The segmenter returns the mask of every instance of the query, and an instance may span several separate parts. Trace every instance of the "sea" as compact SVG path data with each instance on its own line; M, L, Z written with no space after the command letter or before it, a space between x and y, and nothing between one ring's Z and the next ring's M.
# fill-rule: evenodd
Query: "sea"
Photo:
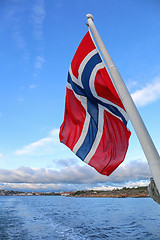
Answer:
M127 240L142 239L149 240L160 240L160 206L150 198L81 198L57 196L0 196L0 240L34 240L38 239L51 240L92 240L101 239L116 240L120 239Z

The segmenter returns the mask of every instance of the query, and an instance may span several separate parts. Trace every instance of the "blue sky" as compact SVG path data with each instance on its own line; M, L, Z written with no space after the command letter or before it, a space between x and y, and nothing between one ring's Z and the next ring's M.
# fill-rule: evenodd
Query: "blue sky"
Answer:
M86 22L86 14L91 13L94 17L94 22L110 54L133 98L153 140L158 151L160 151L160 130L159 126L160 112L159 107L160 101L160 4L158 0L149 1L127 0L87 0L67 0L35 0L31 1L23 0L8 0L0 2L0 64L1 68L0 109L0 188L8 189L37 190L51 190L55 191L64 190L89 189L106 189L114 187L147 185L150 175L145 157L130 122L128 126L132 132L129 148L124 163L109 177L102 176L93 169L82 162L66 147L59 143L58 137L59 129L63 119L67 73L74 54L81 40L87 31Z

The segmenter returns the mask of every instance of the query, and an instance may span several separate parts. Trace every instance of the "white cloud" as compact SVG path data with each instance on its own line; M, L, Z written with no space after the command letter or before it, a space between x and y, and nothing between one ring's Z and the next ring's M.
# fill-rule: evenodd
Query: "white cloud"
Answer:
M40 191L44 192L51 191L57 192L62 191L71 191L71 189L76 191L78 188L79 187L75 185L75 186L68 184L56 184L52 183L48 184L34 183L7 183L3 182L5 183L0 183L0 189L10 190L21 191ZM80 187L79 190L81 189Z
M10 35L14 42L14 43L18 49L20 49L22 54L23 54L22 58L24 61L24 62L28 63L30 56L29 49L28 51L27 43L24 32L24 25L27 24L26 20L28 19L24 18L24 14L26 10L25 7L25 5L20 4L20 1L10 1L10 3L6 4L4 10L5 16L3 20L5 28L7 27L9 30L9 37Z
M102 191L106 191L115 189L115 186L109 186L111 185L107 186L102 184L98 184L98 186L93 187L89 187L88 190L93 190Z
M150 181L149 179L145 180L142 180L134 182L129 181L129 182L126 183L126 187L132 188L133 187L145 186L149 185Z
M13 38L14 38L17 45L20 49L26 50L26 45L24 37L22 35L20 30L18 26L16 27L14 27ZM26 55L29 53L26 51L25 54Z
M59 129L53 129L49 134L49 136L41 139L35 142L31 143L26 146L23 147L23 148L16 151L15 152L14 154L18 156L25 155L34 155L51 154L55 151L57 143L58 144L59 144L59 140L58 136L59 132Z
M46 14L45 9L45 1L43 0L36 0L32 10L32 14L31 19L33 28L33 32L35 39L37 43L36 49L38 54L38 55L36 58L34 66L36 70L36 71L34 74L35 78L36 77L39 70L42 69L43 65L44 61L45 62L42 52L43 54L44 46L43 25L45 18Z
M106 184L109 186L115 184L121 184L125 182L134 182L148 180L150 177L148 166L146 162L137 161L133 161L125 165L123 164L112 174L108 177L102 175L97 172L91 167L84 163L83 165L78 165L76 161L71 161L71 165L64 165L60 170L54 169L54 170L42 168L21 167L17 169L8 170L4 169L0 169L0 182L11 183L20 183L43 184L70 184L74 185L78 184L79 185L83 184L87 186L92 185L96 186L98 184Z
M115 188L125 187L131 187L144 186L148 185L151 176L149 170L147 162L143 162L139 160L135 160L126 164L121 164L115 172L108 177L102 175L97 172L91 167L84 163L81 166L77 163L81 160L69 159L67 160L59 160L61 163L61 170L53 169L37 168L25 167L21 167L17 169L5 170L7 169L0 169L0 188L7 189L23 190L34 191L67 191L86 190L90 189L97 190L107 190ZM57 164L58 166L58 159Z
M33 7L32 16L32 20L34 32L35 37L38 41L42 41L43 43L43 24L45 17L46 13L45 11L44 0L36 0L35 3L35 5Z
M61 184L43 184L39 183L35 184L34 182L34 184L30 183L0 183L0 189L10 190L13 189L11 190L24 191L59 191L59 189L64 189L64 186Z
M160 99L160 77L158 77L154 79L153 83L151 83L146 86L142 89L141 90L137 90L136 92L132 94L132 97L134 101L137 106L144 106L153 102L159 99Z
M43 57L41 56L38 56L36 57L35 66L36 69L41 69L43 65L43 64L45 61Z
M23 102L24 100L24 98L23 97L19 97L18 100L19 102Z
M36 85L32 84L28 87L31 89L37 88L36 87Z

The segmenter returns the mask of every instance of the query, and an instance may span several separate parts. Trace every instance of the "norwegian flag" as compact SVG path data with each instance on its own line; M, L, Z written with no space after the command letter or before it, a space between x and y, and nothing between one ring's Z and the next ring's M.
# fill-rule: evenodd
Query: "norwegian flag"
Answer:
M107 71L105 66L89 32L87 32L80 44L76 52L69 68L66 92L66 96L64 120L60 128L60 134L59 132L60 141L67 146L83 161L96 169L99 173L109 176L119 165L124 159L127 151L130 133L126 126L128 120L128 116L117 92Z

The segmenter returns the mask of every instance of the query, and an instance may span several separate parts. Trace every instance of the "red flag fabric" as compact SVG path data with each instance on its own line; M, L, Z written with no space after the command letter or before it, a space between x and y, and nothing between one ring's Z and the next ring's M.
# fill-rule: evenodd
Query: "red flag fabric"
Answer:
M130 132L127 128L128 115L107 71L103 61L95 45L89 31L87 33L81 42L76 52L69 68L66 92L66 96L64 120L61 126L59 135L60 141L68 147L82 160L96 169L99 173L109 176L119 165L124 159L127 151L130 134Z

